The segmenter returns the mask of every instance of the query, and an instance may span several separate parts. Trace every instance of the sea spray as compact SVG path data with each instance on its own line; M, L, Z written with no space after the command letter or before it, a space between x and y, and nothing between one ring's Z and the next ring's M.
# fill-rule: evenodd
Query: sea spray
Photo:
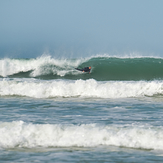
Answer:
M50 56L42 55L44 56L39 57L35 59L12 59L8 58L2 59L0 61L0 76L5 77L13 75L20 73L22 73L22 77L23 75L22 71L23 72L25 72L32 71L29 77L35 77L41 75L51 74L55 75L56 74L60 76L63 76L70 71L70 72L75 69L73 68L76 67L82 63L80 62L84 62L85 59L71 59L73 60L67 59L59 59L53 58Z

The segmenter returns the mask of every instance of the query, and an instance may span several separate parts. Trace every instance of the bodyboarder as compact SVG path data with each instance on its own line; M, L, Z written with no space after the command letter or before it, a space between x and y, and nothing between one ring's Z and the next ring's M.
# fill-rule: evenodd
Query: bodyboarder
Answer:
M90 74L91 66L87 67L85 67L82 69L74 68L77 70L84 72L89 72Z

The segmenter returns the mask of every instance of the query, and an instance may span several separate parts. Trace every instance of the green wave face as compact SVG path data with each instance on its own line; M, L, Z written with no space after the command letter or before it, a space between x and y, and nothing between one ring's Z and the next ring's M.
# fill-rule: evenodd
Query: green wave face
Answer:
M97 80L146 80L163 79L163 59L149 58L128 58L124 59L118 58L96 58L88 61L87 65L92 65L92 77ZM85 65L84 63L83 67Z

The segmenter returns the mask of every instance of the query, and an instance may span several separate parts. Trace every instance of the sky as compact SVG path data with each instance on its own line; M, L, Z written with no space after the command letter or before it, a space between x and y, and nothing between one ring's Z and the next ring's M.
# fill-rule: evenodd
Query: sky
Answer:
M44 53L49 53L53 56L62 57L86 57L95 54L105 54L103 53L113 54L117 53L120 54L138 52L146 55L149 54L163 56L163 8L162 10L163 0L12 0L0 0L0 57L14 57L27 58L40 56Z

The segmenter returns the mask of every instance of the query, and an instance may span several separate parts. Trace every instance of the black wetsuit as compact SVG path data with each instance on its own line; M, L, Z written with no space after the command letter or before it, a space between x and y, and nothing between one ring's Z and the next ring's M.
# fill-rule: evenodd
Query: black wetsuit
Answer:
M76 68L77 70L86 72L90 72L91 68L90 70L89 67L84 67L86 68L80 69Z

